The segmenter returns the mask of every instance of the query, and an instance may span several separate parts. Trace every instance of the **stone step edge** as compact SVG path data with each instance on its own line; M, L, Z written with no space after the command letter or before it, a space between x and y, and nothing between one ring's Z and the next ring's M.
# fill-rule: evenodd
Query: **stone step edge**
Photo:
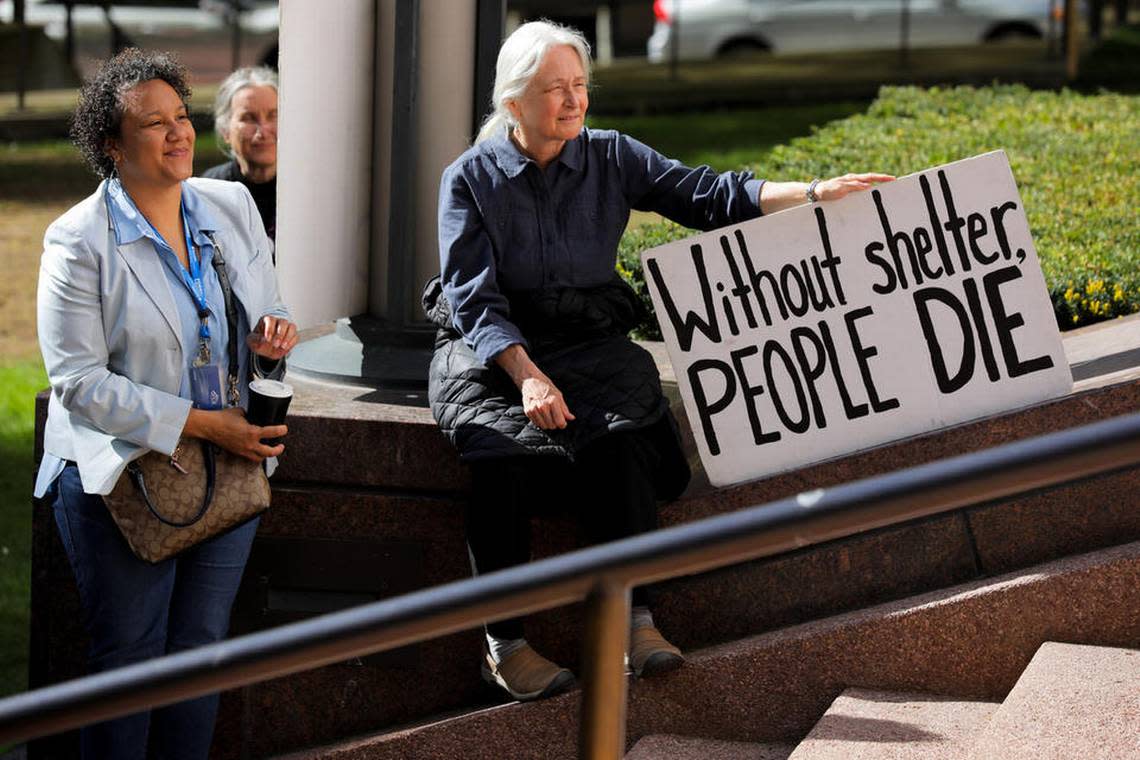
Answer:
M788 640L800 640L834 630L864 625L871 619L901 617L943 607L953 606L981 594L998 594L1023 586L1036 585L1046 578L1058 575L1084 571L1090 568L1121 561L1140 560L1140 540L1062 558L986 578L978 579L810 621L703 648L686 655L691 661L697 656L713 658L719 657L741 645L759 642L776 637Z
M711 488L697 458L691 431L683 422L686 453L694 470L693 484L678 503L701 499L768 500L797 493L803 484L831 485L1065 429L1135 410L1140 396L1140 378L1131 377L1114 384L1098 386L883 443L717 489ZM337 482L417 490L448 490L463 493L469 489L469 473L429 417L405 414L384 419L377 410L361 410L371 417L355 416L340 402L329 405L339 413L320 414L317 406L290 419L295 445L281 457L280 477L298 483ZM351 453L345 458L330 454L346 443L351 451L370 452L366 457Z
M625 755L623 760L788 760L795 748L793 744L763 742L740 742L667 734L654 734L641 737Z
M1073 576L1124 563L1140 563L1140 541L1056 560L991 578L971 582L801 624L686 653L688 669L700 668L733 657L742 647L773 648L783 643L821 638L838 630L860 628L881 620L922 615L982 595L1001 595L1025 586L1039 585L1059 576ZM536 713L564 717L567 711L576 723L580 692L576 689L569 693L538 702L504 704L440 718L436 717L331 744L281 755L282 760L315 760L319 758L356 758L358 752L372 746L398 742L457 725L462 733L484 720L496 720L502 713L514 726L525 723L527 714ZM642 685L629 684L629 713ZM981 701L982 696L967 694L949 696L954 696ZM739 737L704 737L739 741Z
M787 760L844 760L852 754L852 747L864 748L855 754L863 760L899 760L903 757L949 758L959 756L969 748L973 736L987 726L992 716L1001 707L999 702L972 700L931 694L848 687L836 698L792 753ZM915 743L921 744L921 750L915 750Z
M1053 758L1083 756L1123 758L1127 755L1140 758L1140 644L1135 648L1111 647L1050 641L1041 645L985 729L975 737L965 757L969 760L984 760L1008 752L1017 759L1032 757ZM1103 685L1107 680L1112 684L1111 693L1132 695L1128 705L1122 705L1129 715L1116 714L1105 701L1096 701L1096 721L1082 723L1086 731L1084 736L1075 735L1071 723L1066 731L1066 716L1072 716L1075 708L1090 706L1091 695L1080 691ZM1033 716L1039 705L1055 707L1054 720L1045 721L1046 715ZM1056 694L1053 685L1071 683L1076 680L1073 691L1064 688L1058 702L1049 699ZM1063 734L1064 747L1060 754L1055 742ZM1091 738L1099 744L1095 748L1084 744ZM1089 659L1101 660L1096 668ZM1123 688L1114 688L1124 682ZM1127 733L1131 729L1131 742Z

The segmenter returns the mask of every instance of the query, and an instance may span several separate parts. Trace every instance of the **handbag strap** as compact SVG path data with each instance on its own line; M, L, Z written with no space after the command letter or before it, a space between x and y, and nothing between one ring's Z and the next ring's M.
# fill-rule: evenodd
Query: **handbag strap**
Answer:
M240 403L240 395L238 375L238 354L237 311L231 285L225 265L224 253L212 232L205 232L214 249L212 261L223 294L228 332L228 374L227 389L231 405L236 406ZM216 463L213 445L203 438L200 442L202 449L206 483L202 504L196 515L184 523L165 518L154 505L149 494L142 470L135 462L128 466L128 472L151 514L162 523L170 527L183 528L192 526L203 518L210 506L214 494L216 479Z
M214 234L205 232L213 247L212 265L215 270L223 294L228 332L228 346L227 389L230 405L235 406L240 405L240 394L238 374L238 354L237 311L230 281L225 265L224 253ZM160 514L151 501L142 471L137 467L130 469L132 479L142 495L149 510L160 522L171 527L182 528L192 526L204 517L212 501L216 480L216 465L214 447L206 440L202 438L201 443L206 480L206 486L201 507L196 515L187 522L172 521Z
M200 521L205 515L212 501L215 486L216 474L216 467L212 447L204 439L200 441L203 449L203 460L206 473L206 486L201 507L195 516L185 522L179 522L171 520L161 515L152 502L146 484L144 474L139 466L133 462L128 467L128 472L135 486L141 494L148 509L155 518L165 525L176 528L184 528L189 527Z
M220 286L223 292L228 330L228 379L227 388L230 404L236 407L240 402L240 394L238 374L238 356L237 311L231 285L225 265L224 253L212 232L205 232L214 249L212 264L216 272Z

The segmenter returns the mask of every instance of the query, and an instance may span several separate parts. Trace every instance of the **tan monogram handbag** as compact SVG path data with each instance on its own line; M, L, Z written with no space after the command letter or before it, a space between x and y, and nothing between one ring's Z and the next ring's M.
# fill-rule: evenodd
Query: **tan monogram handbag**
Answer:
M104 496L104 501L133 552L141 559L154 563L167 559L202 541L244 523L267 509L270 504L270 485L261 465L228 452L200 439L183 438L171 457L153 451L130 463L110 494Z
M104 496L104 502L131 549L141 559L154 563L165 560L206 539L220 534L257 516L270 506L270 485L261 464L233 454L202 439L181 438L171 457L153 450L129 464L110 494ZM211 234L214 251L213 263L224 295L229 338L228 389L229 403L235 406L240 402L237 373L237 314L221 248Z

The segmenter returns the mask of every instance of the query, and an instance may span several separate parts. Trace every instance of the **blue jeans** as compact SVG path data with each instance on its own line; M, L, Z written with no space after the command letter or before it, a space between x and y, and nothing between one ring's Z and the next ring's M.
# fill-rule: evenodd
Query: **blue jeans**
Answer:
M84 493L76 465L68 464L49 492L57 526L76 578L86 630L90 637L89 672L95 673L219 641L227 634L231 609L259 520L255 520L203 543L174 558L153 565L137 558L130 550L99 496ZM215 694L90 726L81 730L82 757L88 759L142 760L148 756L148 739L151 758L203 759L208 757L219 697Z

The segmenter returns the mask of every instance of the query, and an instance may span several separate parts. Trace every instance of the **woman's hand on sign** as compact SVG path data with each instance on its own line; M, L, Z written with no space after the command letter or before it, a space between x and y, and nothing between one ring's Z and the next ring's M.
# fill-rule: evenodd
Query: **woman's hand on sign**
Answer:
M278 360L284 357L291 351L298 341L297 329L295 324L285 318L266 315L261 318L257 325L247 337L247 344L251 351L269 360Z
M763 214L769 214L804 204L811 200L808 190L813 187L815 200L824 201L838 200L851 192L870 189L877 183L891 181L896 178L891 175L879 173L853 173L827 179L814 181L814 185L801 182L789 182L767 181L762 184L757 202Z
M877 173L857 173L848 174L820 181L816 186L815 192L820 201L830 201L837 200L852 192L869 189L878 183L887 182L896 179L892 175Z

